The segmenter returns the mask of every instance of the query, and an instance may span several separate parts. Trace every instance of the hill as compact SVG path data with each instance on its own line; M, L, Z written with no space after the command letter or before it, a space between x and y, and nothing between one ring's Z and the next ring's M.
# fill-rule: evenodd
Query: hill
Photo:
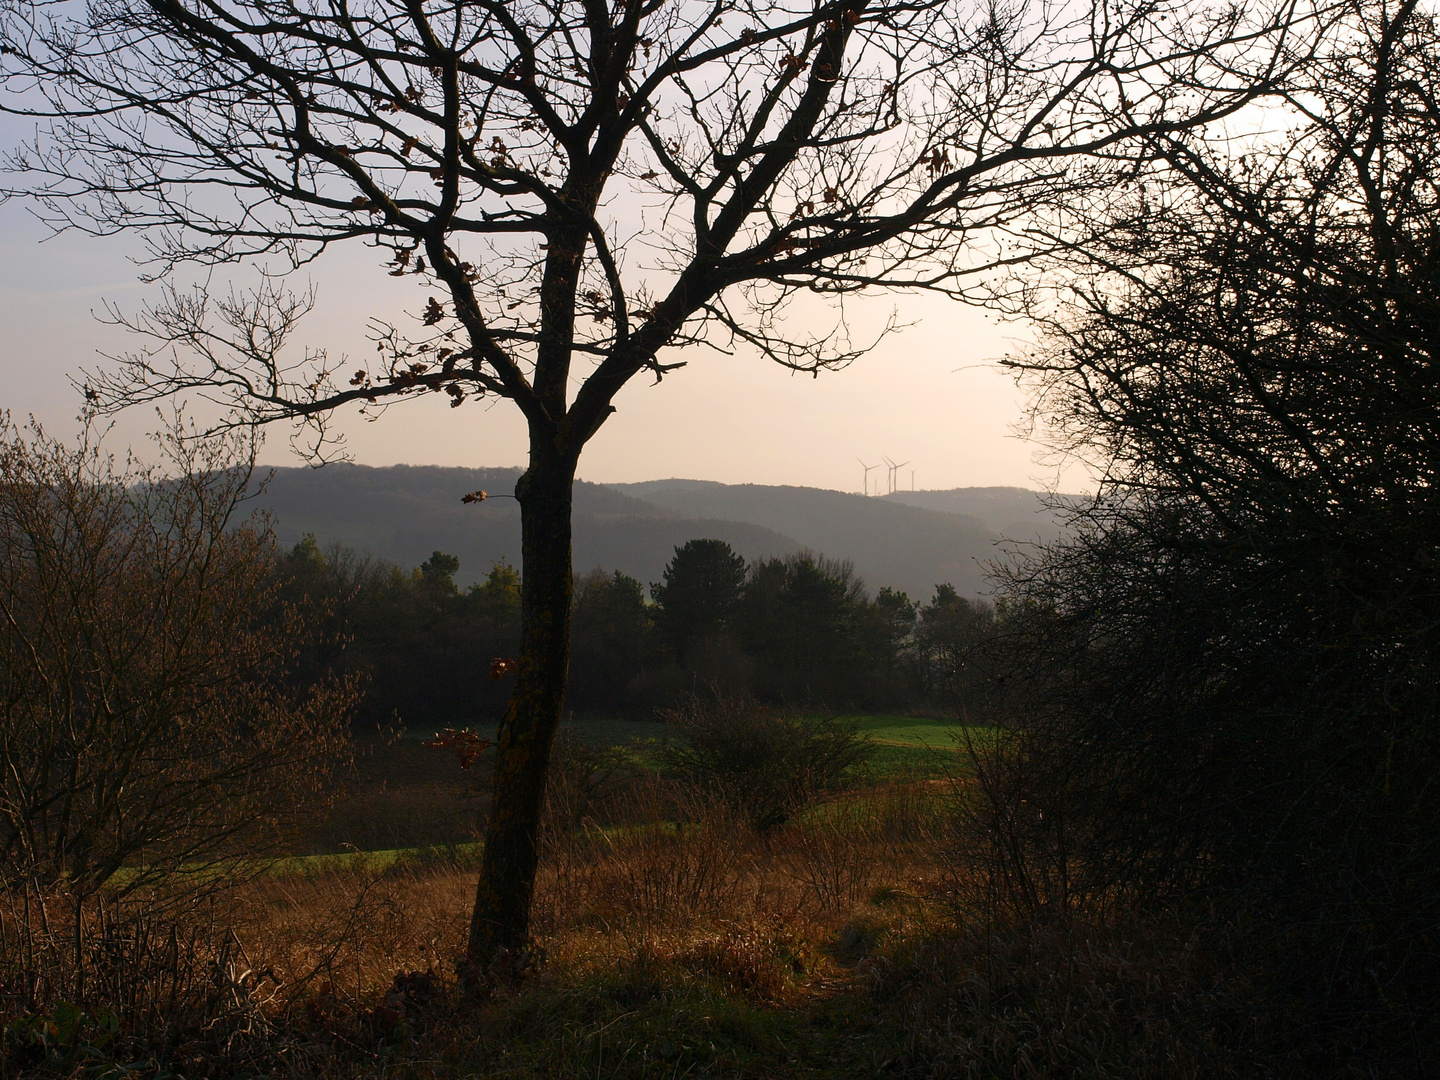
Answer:
M982 522L992 533L1015 541L1050 540L1060 535L1061 530L1057 514L1036 491L1016 487L973 487L943 490L899 491L880 497L884 501L899 503L914 507L958 515ZM1063 503L1081 497L1060 495L1058 499Z
M582 573L596 566L623 571L647 583L658 580L675 547L692 538L718 537L749 560L807 549L852 562L873 590L886 585L904 590L914 599L927 600L937 582L951 582L965 595L983 594L985 565L1000 554L996 535L1021 536L1021 530L1007 527L1027 514L1042 525L1050 520L1036 511L1037 496L1021 489L960 489L948 492L905 492L878 499L814 488L723 484L703 481L667 480L621 485L576 484L574 497L575 567ZM505 498L465 506L459 497L470 490L510 493L520 469L417 466L371 467L337 463L321 469L279 468L254 505L275 515L277 534L286 545L311 532L324 544L340 542L408 566L417 565L438 548L461 558L460 582L475 581L499 558L520 562L519 506Z
M721 484L715 482L672 479L611 486L616 490L672 511L703 517L737 521L780 532L825 555L851 560L872 588L890 586L904 590L914 599L929 599L936 583L951 582L964 596L985 593L986 566L1002 554L996 546L996 533L982 518L908 505L895 501L808 487Z
M462 567L457 579L464 585L482 576L500 558L520 564L519 506L511 499L498 498L469 506L460 502L462 494L478 489L509 494L521 470L404 466L377 468L341 463L319 469L279 468L253 505L273 513L280 542L291 545L306 533L314 533L322 544L339 542L408 566L418 565L436 549L458 556ZM596 566L621 570L646 582L657 580L676 546L698 536L722 538L748 559L797 551L801 542L749 523L695 519L635 499L600 485L577 482L574 494L574 562L579 573Z

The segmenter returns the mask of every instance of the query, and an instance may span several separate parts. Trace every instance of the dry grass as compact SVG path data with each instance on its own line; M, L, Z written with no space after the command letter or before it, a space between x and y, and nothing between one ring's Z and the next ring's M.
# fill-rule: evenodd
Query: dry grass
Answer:
M764 836L743 830L715 803L658 782L633 778L586 802L573 828L550 834L539 884L536 931L543 963L518 983L496 985L485 1000L462 999L452 976L472 897L473 869L437 858L258 879L182 920L176 946L141 919L108 979L75 1000L119 1003L119 1028L106 1043L94 1018L66 1045L37 1046L14 1021L22 1003L13 993L1 1016L15 1031L0 1076L105 1074L164 1075L163 1064L184 1076L614 1078L747 1077L1192 1077L1318 1075L1313 1054L1301 1070L1265 1046L1283 1019L1256 1007L1260 994L1224 953L1171 927L995 924L957 927L937 867L953 837L934 785L897 784L841 797ZM63 918L49 927L52 968L65 969ZM53 1020L61 997L29 1000L29 1016ZM17 915L10 911L4 970L14 972ZM162 999L168 992L180 1004L167 1016Z
M576 988L609 986L617 995L599 1008L608 1013L636 995L652 1003L680 998L708 1001L707 1010L793 1008L847 979L855 957L831 947L865 902L860 885L816 890L827 851L843 851L855 882L885 877L900 895L924 865L917 851L900 859L887 837L847 806L761 837L740 829L718 803L657 781L644 779L617 790L600 807L577 828L550 836L538 888L536 942L548 963L519 990L501 987L480 1015L468 1014L470 1046L455 1044L447 1055L500 1055L511 1038L505 1032L540 1001L564 1014ZM473 869L432 859L403 860L381 870L361 863L259 878L212 902L203 921L197 911L180 917L182 948L166 961L189 1004L157 1041L156 1028L117 995L121 984L168 985L134 964L102 990L86 991L74 980L10 995L0 1019L52 1015L63 1001L81 1001L96 1016L119 1003L120 1029L108 1043L81 1049L99 1061L160 1052L173 1062L231 1073L253 1068L303 1075L367 1071L436 1024L438 1003L446 1002L447 1024L459 1014L452 972L473 895ZM50 975L66 967L66 929L61 918L48 928L30 924L29 941L46 940ZM61 1071L76 1063L76 1046L30 1048L10 1059ZM243 1024L217 1022L217 970L249 1013ZM907 908L892 903L882 918L903 922ZM7 949L7 971L25 967L15 949ZM563 1023L552 1011L521 1025ZM126 933L148 925L140 912Z

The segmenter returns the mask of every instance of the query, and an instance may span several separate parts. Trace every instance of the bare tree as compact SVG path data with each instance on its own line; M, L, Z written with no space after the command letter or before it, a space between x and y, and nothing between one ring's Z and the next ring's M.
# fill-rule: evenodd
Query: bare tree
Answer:
M118 897L183 880L211 887L237 868L236 855L254 855L308 804L344 746L357 692L350 681L327 679L308 687L291 686L287 674L306 632L296 608L276 604L273 539L263 521L238 521L251 474L248 441L238 436L205 444L166 439L174 474L118 467L89 441L68 448L39 431L18 431L0 417L0 885L63 889L78 909L103 888Z
M1309 27L1289 0L1263 11L1138 0L975 2L971 0L356 0L97 0L84 8L11 0L3 40L10 111L52 118L10 164L53 224L96 232L143 231L167 290L156 307L122 320L155 342L85 387L100 411L192 391L234 409L229 423L305 420L325 454L327 415L349 403L369 412L402 399L443 394L453 407L488 396L509 399L529 424L529 467L516 486L523 522L523 641L516 686L498 742L495 793L467 955L479 964L526 942L545 772L565 690L571 587L570 491L579 455L631 378L675 370L677 347L752 348L799 372L841 367L865 349L849 340L842 307L831 334L802 334L784 319L790 302L810 293L839 303L862 289L930 289L961 299L983 272L1030 256L1026 214L1105 195L1151 137L1232 115L1283 77ZM284 348L312 297L285 292L277 278L344 242L371 246L388 273L434 289L410 331L376 323L373 361L349 364ZM256 290L218 297L174 284L177 267L248 261L268 274Z

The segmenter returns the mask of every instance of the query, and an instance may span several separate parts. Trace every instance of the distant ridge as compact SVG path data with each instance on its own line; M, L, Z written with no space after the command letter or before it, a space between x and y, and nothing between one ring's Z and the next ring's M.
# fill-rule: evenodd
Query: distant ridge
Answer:
M1036 539L1050 540L1059 536L1061 528L1057 513L1046 504L1048 499L1035 491L1016 487L971 487L942 490L898 491L880 497L885 500L919 508L960 515L979 520L992 532L1009 539L1020 541ZM1084 497L1071 495L1058 495L1053 498L1062 505Z
M872 590L890 585L921 601L931 596L936 583L950 582L965 596L986 593L986 567L1004 554L995 541L1000 534L1023 540L1055 527L1034 493L1012 488L961 489L945 492L899 492L880 499L807 487L724 484L706 481L663 480L634 484L602 485L577 481L574 494L575 568L581 574L597 566L630 574L647 584L659 579L677 544L706 536L724 540L748 560L809 549L829 557L850 560ZM521 469L334 464L321 469L280 467L254 505L273 514L281 543L291 544L311 532L324 544L339 542L412 567L438 549L460 557L462 585L481 577L498 558L520 563L519 507L509 498L464 506L460 495L478 489L509 495ZM1028 533L1005 525L1029 521Z
M894 498L877 498L807 487L723 484L714 482L673 479L610 486L619 491L672 510L704 517L735 520L775 530L796 539L810 549L834 557L850 559L872 589L887 585L907 592L914 599L929 599L937 583L950 582L964 595L980 595L989 591L987 576L991 563L1005 556L997 543L999 532L980 514L959 513L962 501L951 497L942 509L908 505ZM1029 492L1029 504L1013 498L1006 508L1039 506L1037 493Z
M482 576L501 557L520 565L520 513L514 500L501 498L470 505L460 503L462 494L479 489L498 494L512 494L520 468L469 469L433 466L395 466L380 468L341 463L320 468L279 468L254 505L273 514L281 543L293 543L306 533L314 533L322 545L337 542L413 567L438 548L462 560L457 580L464 585ZM800 550L800 542L760 526L732 521L696 521L583 480L574 489L574 563L581 574L596 566L620 570L648 582L657 579L676 546L700 535L723 539L748 559Z

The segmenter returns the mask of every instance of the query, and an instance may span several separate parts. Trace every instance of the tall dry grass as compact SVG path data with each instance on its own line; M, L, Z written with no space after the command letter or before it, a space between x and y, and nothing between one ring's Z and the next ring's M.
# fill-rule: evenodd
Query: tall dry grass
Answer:
M473 865L439 851L389 864L290 862L193 908L151 918L142 905L96 909L76 922L68 907L8 893L0 910L0 1021L10 1031L5 1078L28 1071L62 1073L79 1062L147 1062L217 1075L256 1070L314 1076L338 1067L368 1069L373 1046L410 1038L460 1001L453 970L473 896ZM865 888L882 878L896 890L911 889L926 862L918 848L901 858L880 822L895 809L863 812L853 798L762 836L741 826L723 800L650 777L631 777L623 784L584 795L582 811L547 836L537 895L537 953L549 959L535 979L549 988L612 976L702 986L760 1005L800 1001L815 982L846 971L826 950L865 901ZM76 1030L43 1035L73 1005L88 1017ZM497 985L495 994L513 997L514 988ZM825 869L843 854L844 871Z
M157 1072L183 1063L192 1069L250 1054L251 1045L265 1046L273 1034L273 1005L278 987L273 977L255 967L229 899L208 895L188 904L156 904L135 893L116 903L97 898L82 904L60 892L22 888L0 891L0 1027L4 1033L4 1053L0 1055L0 1077L20 1076L32 1070L69 1074L113 1071L122 1061Z
M954 879L954 794L930 782L900 782L835 798L764 834L741 828L723 800L634 774L568 792L546 839L537 897L535 966L519 980L496 977L479 997L460 991L454 970L473 894L473 857L439 851L391 863L287 864L291 871L256 878L169 930L143 920L85 927L81 950L94 974L79 988L67 952L72 926L9 907L0 923L0 982L6 989L3 1020L15 1031L0 1076L67 1075L141 1062L134 1075L325 1077L435 1076L677 1078L682 1076L1109 1077L1337 1076L1284 1040L1291 1018L1269 1001L1253 966L1184 925L1038 919L955 905L966 887ZM78 999L92 1017L69 1045L25 1043L15 1022L64 1020L59 1005ZM16 996L17 972L50 988ZM105 1008L118 1018L107 1042L101 1029Z

